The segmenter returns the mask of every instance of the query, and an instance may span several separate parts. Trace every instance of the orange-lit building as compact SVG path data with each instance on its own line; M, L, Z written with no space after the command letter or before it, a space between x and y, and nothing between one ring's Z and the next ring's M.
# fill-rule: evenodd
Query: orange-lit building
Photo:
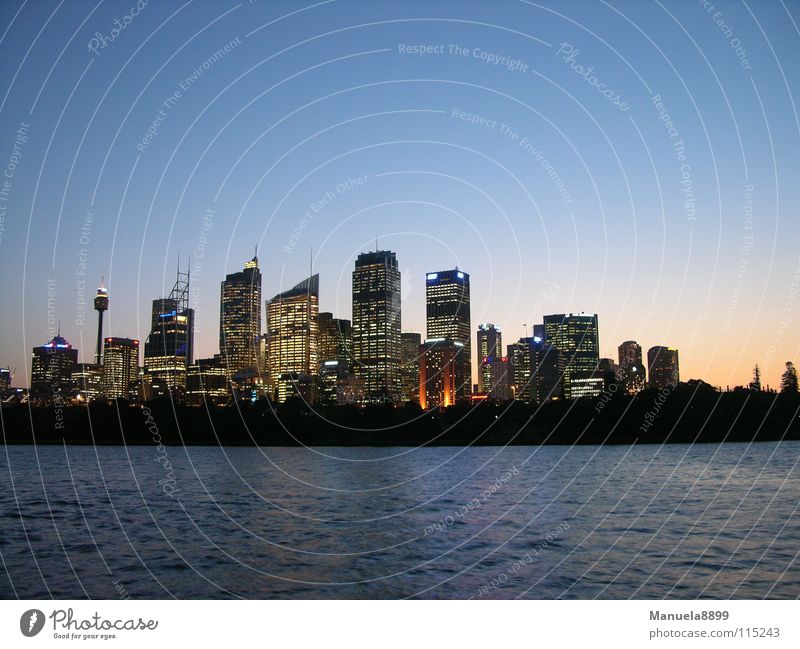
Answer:
M420 348L419 360L420 386L419 394L420 406L424 409L444 408L453 405L458 397L465 390L464 385L468 380L465 375L465 364L462 359L465 349L464 343L447 338L433 338L425 341Z

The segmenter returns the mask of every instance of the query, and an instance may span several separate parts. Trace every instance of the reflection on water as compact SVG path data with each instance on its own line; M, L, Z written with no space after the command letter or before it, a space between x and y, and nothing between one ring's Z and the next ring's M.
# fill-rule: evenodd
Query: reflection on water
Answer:
M329 448L312 450L279 448L169 448L164 455L149 447L6 447L0 453L0 597L116 598L123 591L132 598L178 597L317 598L639 598L681 597L796 598L800 592L797 550L800 546L798 443L647 447L427 448Z

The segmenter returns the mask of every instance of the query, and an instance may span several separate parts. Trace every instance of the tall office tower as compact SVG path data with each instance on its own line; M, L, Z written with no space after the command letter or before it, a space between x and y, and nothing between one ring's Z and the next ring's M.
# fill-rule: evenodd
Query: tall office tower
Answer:
M489 393L492 387L491 381L491 362L495 359L503 357L502 335L501 331L497 325L488 323L484 323L479 325L477 332L477 353L478 363L481 368L478 377L478 381L479 391Z
M262 279L256 255L244 267L242 271L226 275L225 280L221 282L220 295L220 314L219 345L220 353L229 376L233 378L238 372L258 367L259 336L261 332L261 287Z
M103 366L91 363L77 363L74 367L71 375L72 389L75 400L79 403L88 403L102 396L103 392Z
M658 389L665 388L671 385L676 387L680 380L678 350L675 348L663 346L653 346L648 351L648 370L650 382L649 383L650 387Z
M9 368L0 368L0 397L4 395L10 389L12 376L11 372Z
M227 402L230 395L227 371L221 356L220 353L211 358L199 359L187 368L186 393L186 404L194 406L207 405L222 405Z
M404 401L419 401L420 374L420 348L422 343L421 334L414 332L403 332L401 335L401 346L402 350L401 359L401 389Z
M536 397L535 386L532 379L534 362L532 357L533 351L532 346L534 338L520 338L517 343L512 343L507 346L507 357L509 365L509 380L515 399L526 402L534 402Z
M319 276L315 274L286 291L277 295L266 303L267 314L268 356L269 374L279 402L283 402L290 396L296 393L308 400L313 400L313 383L312 378L318 374L319 367L318 354L319 332L318 324Z
M598 324L597 314L558 314L544 316L545 340L560 352L564 364L563 381L563 389L564 397L569 399L587 396L599 396L603 390L603 379L596 374L599 361Z
M94 301L94 308L98 313L98 326L96 351L94 365L101 365L102 361L103 321L103 314L108 308L109 298L107 289L105 287L101 277L101 284L97 291Z
M30 393L30 400L39 403L48 403L65 404L70 395L72 388L72 373L78 358L78 350L72 348L71 344L59 334L50 341L42 346L34 347L32 351L32 363Z
M483 390L488 398L500 401L510 400L512 397L511 364L507 356L489 356L484 359L481 367L481 371L484 375Z
M390 251L376 251L360 254L356 260L352 278L352 327L353 371L356 377L363 379L366 397L388 399L393 402L399 399L401 389L400 380L401 348L401 277L395 253Z
M352 329L350 320L335 318L331 312L320 312L319 317L319 364L331 361L337 361L339 369L347 369L351 365Z
M564 367L563 356L556 348L537 336L521 339L517 342L508 346L509 376L514 392L514 397L523 401L541 403L551 400L560 399L563 395L563 379Z
M543 341L546 341L546 332L545 327L543 323L539 324L533 324L532 330L532 334L533 338L538 338Z
M348 369L344 366L340 366L339 360L330 360L321 362L316 393L315 404L322 406L334 406L346 403L344 396L346 391L346 385L352 377Z
M627 394L633 395L643 390L646 384L646 372L643 363L641 346L635 341L626 341L619 345L618 350L618 354L619 376L624 390Z
M459 399L459 390L465 381L464 373L465 367L462 358L465 343L447 338L428 339L420 346L419 355L420 368L419 373L419 399L420 405L423 409L444 408L455 404Z
M165 396L181 396L186 386L186 368L193 363L194 310L188 307L189 293L189 272L183 273L178 270L177 280L168 298L154 299L152 309L151 330L144 346L144 379L147 387L144 393L150 398Z
M139 365L139 340L115 337L107 337L105 340L103 356L103 394L108 400L117 398L130 399L135 396Z
M552 400L563 398L563 379L564 367L563 356L555 347L536 335L532 340L531 349L532 377L532 393L539 404Z
M468 401L471 395L472 381L470 301L470 278L468 273L455 269L430 273L426 274L426 324L427 340L445 338L463 343L459 351L462 366L461 375L464 380L457 388L455 399L461 401Z

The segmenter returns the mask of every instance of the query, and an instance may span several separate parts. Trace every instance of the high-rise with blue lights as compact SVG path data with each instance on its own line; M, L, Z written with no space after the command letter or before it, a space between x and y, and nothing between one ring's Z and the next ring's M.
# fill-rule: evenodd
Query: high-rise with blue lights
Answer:
M32 349L32 359L30 397L32 401L40 403L65 403L69 397L72 387L72 373L78 359L78 350L73 348L71 344L59 334L47 343Z
M462 365L458 374L461 380L454 397L457 402L470 399L472 378L471 351L470 284L469 274L457 269L426 273L426 341L444 339L459 343L457 361Z
M177 396L182 398L186 385L186 368L193 363L193 344L194 310L188 307L189 287L189 273L178 272L177 279L169 297L154 300L152 308L151 330L144 346L144 367L145 393L148 397Z

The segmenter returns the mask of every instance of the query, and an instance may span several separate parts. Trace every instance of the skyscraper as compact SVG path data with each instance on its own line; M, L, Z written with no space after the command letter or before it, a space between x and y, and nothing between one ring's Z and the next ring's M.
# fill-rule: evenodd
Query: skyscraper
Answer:
M426 273L426 322L427 340L444 338L462 343L458 350L461 366L460 375L463 380L456 390L455 400L468 401L471 393L472 372L471 366L470 275L457 269Z
M42 346L34 347L32 351L32 361L30 395L32 401L42 403L65 403L69 397L72 386L72 373L78 358L78 350L72 348L71 344L59 334L50 341Z
M103 363L103 394L108 399L115 399L119 398L128 399L135 395L138 377L139 359L139 340L126 338L112 337L107 337L104 342Z
M11 372L9 368L0 368L0 397L2 396L10 389L12 376Z
M678 350L675 348L663 346L653 346L648 351L648 365L649 383L650 387L658 389L665 388L671 385L676 387L680 380Z
M552 345L538 336L534 336L532 342L531 358L532 362L532 382L533 388L532 393L538 403L559 399L563 397L563 382L564 364L562 354Z
M482 364L481 369L484 374L484 388L483 390L488 398L500 401L505 401L512 398L511 385L511 365L507 356L487 356Z
M102 335L103 325L103 314L108 308L109 298L107 289L105 288L101 278L101 284L97 291L94 301L94 307L98 314L98 326L96 351L94 365L101 365L102 346L103 334Z
M354 374L363 380L367 397L398 400L400 394L401 334L401 277L395 253L390 251L376 251L360 254L356 260L352 278L352 325Z
M352 346L352 329L350 320L338 318L334 318L331 312L320 312L319 317L319 365L329 361L338 361L338 369L347 369L351 366Z
M402 359L401 364L401 389L404 401L419 401L420 374L420 358L421 334L414 332L403 332L401 335Z
M479 391L489 393L492 391L491 375L491 364L495 359L503 357L502 333L497 325L489 323L484 323L479 325L477 332L477 354L480 371L478 377Z
M507 357L509 365L509 381L513 389L515 399L525 402L534 402L536 398L536 391L533 379L534 360L533 355L533 338L519 338L516 343L512 343L507 346Z
M636 341L628 340L619 345L618 350L618 360L620 379L624 390L627 394L632 395L637 393L644 389L646 382L646 372L643 364L642 355L642 348Z
M557 314L544 316L546 342L556 348L561 356L564 367L563 374L563 393L565 398L577 398L585 396L597 396L603 392L603 378L596 375L599 361L598 322L597 314Z
M508 345L509 379L514 389L514 397L522 401L541 403L551 400L560 399L563 395L562 377L564 368L563 357L556 348L538 336L520 338L518 342Z
M177 279L169 297L154 300L152 308L151 330L144 346L145 392L150 398L170 395L181 396L186 387L186 369L193 361L194 310L188 307L189 293L189 272L183 273L178 270Z
M420 346L419 395L420 406L424 409L444 408L455 404L459 398L459 390L466 380L463 374L465 368L462 358L464 345L461 341L457 341L447 338L428 339Z
M230 395L227 372L220 354L218 354L211 358L198 359L196 363L187 367L186 398L186 404L194 406L207 405L221 405L226 403Z
M226 275L225 280L221 282L220 295L220 325L219 344L220 354L229 376L234 377L237 372L257 367L259 360L259 336L261 332L261 287L262 279L256 255L250 261L246 263L242 271Z
M88 403L100 397L103 393L103 370L102 365L86 363L76 363L72 372L72 389L75 400L79 403Z
M310 400L314 396L307 391L313 389L312 378L318 374L319 367L318 354L319 333L318 324L319 276L315 274L286 291L277 295L266 303L267 312L268 360L269 374L279 402L283 402L294 393L299 391L303 397Z

